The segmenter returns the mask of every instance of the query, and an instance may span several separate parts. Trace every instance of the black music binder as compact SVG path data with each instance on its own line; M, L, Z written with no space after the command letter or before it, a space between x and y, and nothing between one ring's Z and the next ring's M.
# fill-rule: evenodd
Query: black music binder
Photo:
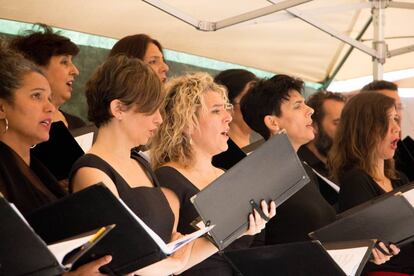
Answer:
M75 262L84 254L95 246L114 226L105 227L100 230L98 237L95 230L90 233L84 234L79 237L72 237L65 241L60 241L56 244L48 247L44 241L39 237L25 221L21 214L0 195L0 216L2 220L0 226L0 236L1 240L0 253L0 275L37 275L41 276L50 275L58 275L70 269ZM81 245L80 249L74 249Z
M160 237L156 242L152 231L134 214L120 199L116 198L108 188L102 184L97 184L70 195L54 203L36 210L27 216L27 220L43 240L50 243L94 229L110 224L116 224L115 228L96 245L76 262L76 267L108 254L112 256L112 261L108 264L101 268L102 272L112 275L123 275L134 271L163 259L172 252L164 252L170 249L174 251L205 232L201 231L192 236L188 235L183 238L184 242L175 241L169 244L173 247L166 249Z
M31 150L31 154L41 161L58 180L62 180L67 179L72 166L76 160L82 156L84 152L66 127L62 121L52 123L50 131L50 136L48 141L38 144Z
M348 276L358 276L369 258L374 241L368 240L366 241L361 241L327 244L322 245L319 241L309 241L283 244L230 251L225 251L224 255L238 272L243 276L266 276L270 275L287 276L319 276L323 275Z
M413 240L414 238L414 210L412 206L403 195L395 194L397 195L389 194L350 209L343 213L336 221L313 232L309 233L309 236L322 242L345 241L364 239L377 239L388 243L389 242L401 246Z
M206 225L212 224L217 225L210 233L219 248L223 249L247 230L248 226L248 215L253 209L258 209L261 200L274 200L277 206L281 204L310 181L295 151L291 145L286 134L279 134L272 137L264 144L250 155L246 157L196 195L192 200L195 207Z

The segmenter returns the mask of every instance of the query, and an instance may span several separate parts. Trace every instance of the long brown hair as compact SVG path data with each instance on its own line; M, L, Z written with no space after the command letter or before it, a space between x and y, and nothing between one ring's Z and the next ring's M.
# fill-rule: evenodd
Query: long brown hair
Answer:
M357 168L363 170L374 178L376 154L378 145L386 135L389 127L387 112L390 108L395 107L395 101L391 98L378 93L360 93L350 99L343 109L333 146L328 156L328 163L334 178L338 183L344 172L353 168ZM397 179L397 176L394 165L394 159L385 160L384 169L385 176L391 179Z

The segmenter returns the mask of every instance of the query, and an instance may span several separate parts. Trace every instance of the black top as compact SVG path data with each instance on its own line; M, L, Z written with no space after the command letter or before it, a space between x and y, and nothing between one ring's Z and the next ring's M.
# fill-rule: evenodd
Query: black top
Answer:
M399 141L397 144L397 149L394 156L396 169L402 172L407 176L410 181L414 181L414 169L413 171L414 163L414 147L413 140L408 135L403 141Z
M56 179L35 157L31 156L30 168L20 157L14 150L2 142L0 142L0 191L8 201L14 203L21 213L25 215L37 208L41 207L46 204L54 201L66 195L66 193L59 185Z
M115 185L120 198L125 202L127 206L167 243L170 242L174 223L174 215L165 196L162 192L158 183L147 161L139 155L134 155L132 158L136 160L143 169L148 175L155 187L143 187L145 186L131 188L128 184L114 168L101 158L93 154L84 154L74 165L70 174L70 181L72 186L72 178L78 169L85 167L95 168L103 172L112 180ZM73 189L71 185L69 189Z
M354 168L345 172L340 179L341 188L339 196L339 209L341 212L379 196L385 194L385 191L375 182L373 178L361 169ZM414 245L411 243L402 247L400 253L392 258L391 260L384 264L379 266L372 263L367 264L366 270L371 271L390 271L404 273L414 273ZM403 174L399 173L400 179L391 181L394 189L399 187L408 183L408 179Z
M68 129L73 130L71 129L75 129L86 126L86 123L80 118L76 116L65 112L61 110L58 110L62 113L66 120L68 124Z
M320 228L334 221L336 216L336 213L334 209L322 196L317 185L317 179L315 174L310 167L304 164L304 167L307 173L310 178L310 182L281 205L277 207L277 215L268 222L266 226L266 244L275 244L310 240L308 233Z
M319 159L306 145L302 145L299 149L297 153L300 159L308 164L312 168L325 177L329 179L330 175L329 169L327 168L326 164ZM336 206L338 199L338 193L328 184L321 178L318 175L317 178L319 189L323 197L332 205Z
M214 156L212 160L212 164L216 167L221 168L227 170L229 169L245 157L247 156L243 151L243 150L238 147L230 137L227 142L228 148L227 150L219 154Z
M168 188L176 194L180 202L180 208L179 213L180 213L177 231L183 234L188 234L193 232L196 230L189 224L199 217L197 212L190 200L190 198L197 194L200 190L190 181L183 175L173 167L165 166L156 170L155 173L160 182L161 186ZM221 255L221 253L216 253L202 262L179 275L206 275L223 276L234 275L235 273L229 264ZM248 248L254 237L248 236L244 236L234 242L225 249L235 249Z

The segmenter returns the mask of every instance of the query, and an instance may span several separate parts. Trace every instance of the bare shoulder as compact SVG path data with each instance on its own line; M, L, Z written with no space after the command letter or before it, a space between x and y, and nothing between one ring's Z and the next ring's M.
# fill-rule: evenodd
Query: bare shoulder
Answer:
M118 197L119 197L117 190L115 185L108 175L102 171L98 169L89 167L83 167L78 169L75 174L72 180L73 191L75 192L86 188L100 182L104 183L111 191L113 193Z

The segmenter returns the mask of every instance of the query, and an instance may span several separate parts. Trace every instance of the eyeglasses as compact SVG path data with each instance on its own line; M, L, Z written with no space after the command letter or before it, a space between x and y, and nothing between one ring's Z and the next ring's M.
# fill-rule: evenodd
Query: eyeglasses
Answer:
M232 113L234 109L234 108L233 104L229 103L225 103L220 105L216 105L210 110L214 112L215 111L219 112L224 111L226 111Z

